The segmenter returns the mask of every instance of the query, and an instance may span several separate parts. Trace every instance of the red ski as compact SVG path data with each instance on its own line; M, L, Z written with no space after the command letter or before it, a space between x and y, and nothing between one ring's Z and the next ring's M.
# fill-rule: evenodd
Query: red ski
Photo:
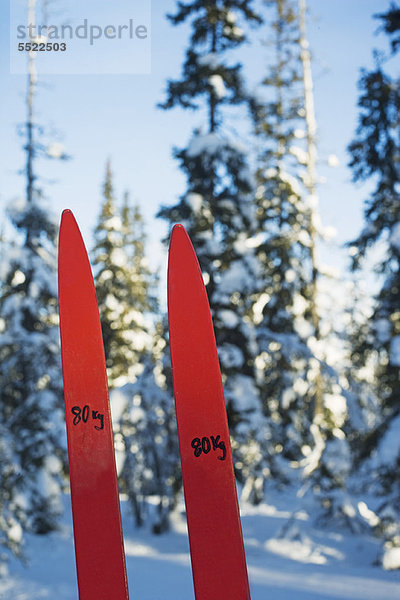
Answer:
M212 321L207 297L199 265L191 242L183 226L177 225L173 228L170 245L168 271L168 305L171 354L179 439L193 576L196 600L250 600L250 595L227 421L224 397Z
M128 600L128 593L112 430L103 344L94 284L87 254L79 229L71 211L65 210L62 216L59 241L59 306L65 403L76 561L79 593L80 600Z

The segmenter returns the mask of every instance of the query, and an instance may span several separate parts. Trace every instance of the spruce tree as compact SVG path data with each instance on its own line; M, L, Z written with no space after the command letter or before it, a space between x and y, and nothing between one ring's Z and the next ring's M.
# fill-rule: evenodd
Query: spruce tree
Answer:
M386 254L375 268L380 276L381 286L376 296L373 312L368 325L360 334L353 353L358 363L375 364L376 392L379 402L378 412L379 416L371 432L364 441L363 456L369 457L368 470L370 484L383 497L378 512L380 519L380 528L387 540L383 562L388 561L392 548L400 548L400 530L398 526L400 511L400 488L395 473L399 463L398 444L393 444L400 419L400 285L400 200L398 182L398 166L400 149L399 122L400 96L398 78L392 78L384 67L398 52L400 24L400 8L394 3L387 12L377 15L382 24L381 28L391 37L391 53L387 56L375 54L375 68L369 71L363 68L359 82L359 120L354 139L349 146L353 179L358 182L371 181L374 187L365 204L365 226L358 237L349 244L353 257L353 268L357 269L361 267L369 249L384 241L386 245Z
M345 337L340 330L340 324L345 318L346 305L342 301L335 304L337 315L335 326L329 326L326 319L320 318L323 301L322 286L330 288L333 293L332 276L324 277L324 269L318 259L318 244L323 238L323 229L320 225L318 210L317 181L317 147L316 143L317 127L314 106L313 83L311 68L311 59L306 32L306 0L298 0L299 22L299 39L301 51L302 74L306 143L305 172L302 176L309 208L309 224L311 275L309 287L310 303L310 317L313 327L313 335L308 343L317 360L313 368L315 391L314 410L312 427L314 436L315 448L311 455L311 461L306 459L305 475L311 472L310 482L314 493L319 499L323 510L322 519L329 521L334 518L353 528L359 528L360 516L347 494L347 486L352 464L349 445L344 431L350 428L351 414L350 408L351 396L347 391L348 383L344 377L343 367L333 359L332 345L343 347Z
M108 160L103 188L103 202L94 235L95 243L92 252L95 284L100 316L105 352L108 380L111 388L133 380L140 371L141 357L151 345L148 316L152 309L152 296L154 292L154 278L147 265L144 253L144 235L142 218L138 206L131 208L126 194L122 208L116 205L114 194L111 167Z
M255 130L262 150L259 162L256 197L258 228L261 242L256 249L262 269L263 289L253 307L261 353L257 361L263 383L263 409L274 425L274 452L291 461L300 460L302 446L313 444L309 433L313 415L313 381L307 375L311 368L312 353L307 345L307 338L313 334L310 312L309 284L310 278L310 208L306 202L301 176L306 152L297 146L305 136L298 20L294 2L286 0L275 0L267 4L275 13L272 23L274 59L269 73L262 82L266 95L265 103L253 102Z
M175 507L181 487L181 477L179 471L179 455L174 408L172 397L172 385L168 386L164 375L165 347L165 331L159 317L160 309L156 294L157 277L149 267L146 255L146 238L144 222L138 204L131 208L128 204L126 194L122 212L122 218L125 247L130 248L130 258L132 269L129 283L133 302L129 310L134 319L124 333L129 339L143 340L143 350L140 354L140 362L134 382L121 390L129 399L122 413L119 430L123 446L124 463L120 478L122 488L127 493L133 512L137 526L146 524L151 526L153 532L159 534L169 530L170 524L170 513ZM150 501L157 499L156 506Z
M187 49L180 79L168 82L166 99L162 107L168 109L178 106L201 111L204 116L204 126L195 130L186 148L175 150L175 155L187 180L186 190L176 205L162 208L158 215L171 223L178 222L184 224L195 247L203 274L211 307L222 371L229 422L232 433L236 472L243 484L251 479L260 482L262 455L259 438L265 439L259 394L256 382L254 359L257 353L251 318L251 299L259 279L258 265L251 240L255 232L256 221L251 200L253 181L249 174L245 148L227 132L227 115L250 101L243 82L240 63L232 64L230 57L247 40L242 26L259 23L260 19L252 9L252 3L227 0L204 1L197 0L186 4L179 2L176 14L169 17L174 26L190 20L191 24L190 44ZM257 494L258 500L263 493L261 488Z
M120 475L121 488L127 495L137 526L150 525L153 532L159 534L168 530L170 525L170 514L176 506L182 484L180 470L179 450L171 383L165 380L165 344L162 327L159 323L153 330L154 345L142 359L142 372L137 376L136 381L112 392L111 401L114 406L117 402L120 407L116 435L117 448L119 448L123 459Z
M322 268L317 259L317 245L322 231L318 216L316 128L310 58L305 28L305 2L296 0L271 0L266 2L272 31L268 45L273 58L256 100L252 104L255 131L260 149L256 197L258 232L257 256L261 266L262 288L253 306L253 318L257 325L257 337L260 353L256 360L262 391L264 415L272 422L270 443L271 453L269 463L274 480L286 482L297 475L289 466L296 466L304 479L311 499L316 495L327 514L340 513L335 489L339 487L343 493L350 468L350 453L342 428L347 417L347 395L342 381L331 362L331 352L327 351L336 335L322 317L322 287L325 283ZM335 455L341 458L335 462Z
M27 114L24 131L25 170L25 195L9 204L7 213L14 230L13 241L3 241L1 269L0 324L0 463L1 467L0 506L0 542L3 548L18 552L21 546L23 530L41 534L54 530L61 510L60 495L63 486L62 473L66 460L66 455L63 415L62 382L57 311L56 244L57 224L38 184L36 161L44 152L45 145L39 138L41 129L35 119L35 104L37 77L34 53L30 53L26 100ZM31 3L30 20L34 22L35 3Z
M181 485L178 469L179 459L173 402L165 382L162 364L165 344L158 321L159 308L156 296L157 278L148 265L146 254L146 238L144 221L138 204L131 206L128 193L124 195L122 206L116 205L110 164L108 160L103 190L103 201L98 223L95 232L95 245L93 250L96 290L102 327L108 377L111 389L110 399L113 416L115 442L119 466L119 479L121 490L126 493L137 526L151 524L154 532L161 533L169 529L169 516L175 505ZM153 511L155 498L159 499Z

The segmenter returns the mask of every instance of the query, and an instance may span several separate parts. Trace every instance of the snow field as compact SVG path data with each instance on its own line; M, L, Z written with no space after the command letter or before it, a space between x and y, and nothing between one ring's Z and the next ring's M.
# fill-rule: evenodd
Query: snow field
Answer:
M252 600L394 600L400 597L400 571L385 571L374 564L380 548L379 541L368 536L352 535L347 531L317 528L311 525L308 514L302 511L292 514L296 497L274 493L270 503L257 506L245 505L241 508ZM173 516L171 532L161 536L155 536L145 529L135 529L126 501L122 500L122 508L130 597L134 600L194 600L186 525L182 506ZM10 563L8 574L0 578L0 600L78 600L69 499L66 495L63 527L58 533L47 536L29 536L27 541L25 566L16 560Z

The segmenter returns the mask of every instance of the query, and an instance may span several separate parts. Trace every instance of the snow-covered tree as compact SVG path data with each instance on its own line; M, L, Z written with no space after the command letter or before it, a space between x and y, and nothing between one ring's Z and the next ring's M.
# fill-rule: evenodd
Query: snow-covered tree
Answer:
M178 443L178 438L172 391L172 382L167 381L165 375L165 341L162 335L163 328L157 324L153 333L154 346L142 359L142 372L137 376L136 381L113 391L111 397L113 411L117 411L116 445L121 457L120 480L122 490L127 494L137 526L151 525L153 532L158 534L169 530L171 512L175 507L182 487Z
M350 451L342 428L348 418L346 380L337 373L338 362L334 363L333 345L342 350L344 342L327 317L332 307L327 305L323 287L332 289L332 273L327 285L327 272L317 259L317 246L323 231L318 215L316 129L310 56L305 25L305 2L301 0L271 0L266 3L269 16L266 20L272 29L268 45L272 58L268 72L252 105L256 138L260 150L256 196L258 228L257 256L261 265L262 288L253 306L253 318L257 325L257 336L260 352L256 362L263 396L263 409L271 424L270 446L272 453L269 462L274 479L284 481L295 475L288 465L300 467L311 497L317 494L325 513L340 512L336 488L344 489L351 466ZM335 306L336 326L343 321L344 315L338 316L339 303Z
M132 263L130 276L128 284L130 284L132 296L136 297L134 304L137 311L144 315L147 314L157 313L158 308L156 296L157 276L151 269L146 254L146 244L147 238L144 221L139 204L137 203L131 206L129 202L129 194L125 193L121 211L122 225L122 243L129 261Z
M254 477L263 457L256 436L262 428L262 418L259 395L256 384L254 359L257 353L254 334L250 318L251 298L260 278L252 240L256 223L251 194L253 182L247 164L246 149L229 131L227 121L232 113L240 114L239 107L250 101L243 82L240 62L232 63L232 57L246 39L243 27L261 21L252 9L252 3L233 0L196 1L184 4L179 2L176 14L168 18L175 25L191 20L191 35L180 79L168 82L167 97L162 107L168 109L177 106L201 111L204 116L203 126L194 130L186 148L174 151L187 180L186 190L176 205L162 208L158 215L172 223L179 222L184 224L194 244L202 270L211 306L222 371L229 421L232 432L236 471L243 482L250 476Z
M16 552L22 540L22 529L44 534L55 529L60 511L59 497L62 485L62 472L66 457L64 429L61 368L57 311L56 242L57 224L38 184L36 159L44 155L51 156L39 136L40 129L35 118L35 101L37 78L34 52L29 54L29 69L26 101L27 113L24 130L25 170L25 195L10 202L7 213L14 230L13 240L5 241L1 256L0 335L0 470L1 477L0 494L0 544ZM34 24L35 2L31 2L29 20Z
M274 424L274 451L291 461L298 460L303 446L311 443L310 426L313 416L313 379L308 376L312 355L306 340L314 333L310 317L310 297L308 288L310 279L310 208L305 199L301 176L306 158L305 149L299 146L306 136L303 105L298 16L295 3L287 0L279 0L267 3L275 14L272 22L274 59L253 108L255 127L261 150L257 180L256 202L260 244L256 247L262 270L263 288L253 308L260 348L257 364L262 382L264 411ZM260 104L262 92L266 95L264 102Z
M327 327L327 319L322 317L324 299L328 295L321 293L323 288L330 288L333 297L332 274L326 271L318 259L318 242L326 236L326 230L321 226L318 209L317 182L317 148L316 144L317 126L314 107L313 83L311 67L311 59L306 32L306 0L298 0L300 56L301 60L304 104L305 142L306 156L303 182L306 189L306 198L310 206L309 223L311 274L309 289L310 297L310 316L314 331L308 343L317 360L314 377L315 389L314 416L311 428L314 438L314 447L305 461L304 476L311 474L310 481L313 493L319 498L323 511L322 518L343 521L351 527L356 528L360 520L358 512L352 509L352 502L347 496L347 484L352 465L350 449L345 433L346 424L351 427L350 396L348 392L348 383L344 375L343 366L335 360L333 349L335 346L342 351L343 363L346 355L346 335L343 330L346 310L346 301L335 302L336 321L335 326ZM325 312L332 313L332 308L328 308Z
M387 538L386 553L383 558L384 564L394 547L398 555L400 546L400 489L396 471L400 463L400 448L397 431L400 420L400 206L399 179L400 131L400 89L398 77L394 78L385 69L398 51L400 24L400 7L393 3L388 11L379 15L383 30L391 36L391 53L386 57L375 53L375 68L369 71L364 68L359 82L360 94L358 102L359 110L359 120L354 139L349 146L351 157L350 165L355 182L370 181L374 187L365 204L365 226L356 240L350 243L353 256L353 268L359 268L369 249L380 244L385 244L385 255L376 267L382 282L375 299L375 306L367 327L361 332L354 352L362 362L375 365L376 391L379 401L379 416L364 446L364 455L370 456L369 471L370 482L384 498L378 512L381 519L381 528Z
M122 491L126 493L138 526L151 523L154 531L160 533L168 529L170 512L174 508L181 485L178 467L179 457L172 393L166 384L163 369L164 350L165 344L159 323L159 308L155 294L157 279L148 264L146 253L146 239L145 228L139 205L130 206L128 193L124 195L122 206L117 205L115 200L110 162L108 162L103 190L103 201L95 235L95 244L92 254L95 273L95 281L105 349L108 378L112 389L110 397L113 415L114 433L119 466L119 480Z
M94 236L95 242L92 253L95 278L95 284L103 336L109 385L113 387L132 381L141 370L141 357L151 345L150 322L149 314L154 309L154 291L155 279L148 266L144 251L145 234L139 206L131 207L126 194L122 207L117 206L114 196L111 167L108 160L103 190L103 201Z

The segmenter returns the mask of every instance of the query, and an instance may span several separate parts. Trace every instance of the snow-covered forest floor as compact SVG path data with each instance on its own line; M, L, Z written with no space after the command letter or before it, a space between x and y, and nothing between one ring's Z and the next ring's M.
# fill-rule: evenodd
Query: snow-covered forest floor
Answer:
M352 534L348 531L331 528L316 528L312 526L306 512L299 511L291 527L292 533L297 530L299 535L279 539L280 532L287 523L297 502L294 494L270 494L269 503L254 507L247 505L241 507L252 600L318 600L370 600L394 600L400 597L400 571L386 571L374 564L380 549L379 541L367 535ZM135 600L188 600L194 598L186 527L183 510L174 513L172 531L157 537L145 529L135 529L126 501L122 501L122 507L130 597ZM78 599L69 498L66 496L62 530L49 536L27 536L26 565L15 560L9 564L8 573L0 578L0 600L40 600L44 599L73 600Z

